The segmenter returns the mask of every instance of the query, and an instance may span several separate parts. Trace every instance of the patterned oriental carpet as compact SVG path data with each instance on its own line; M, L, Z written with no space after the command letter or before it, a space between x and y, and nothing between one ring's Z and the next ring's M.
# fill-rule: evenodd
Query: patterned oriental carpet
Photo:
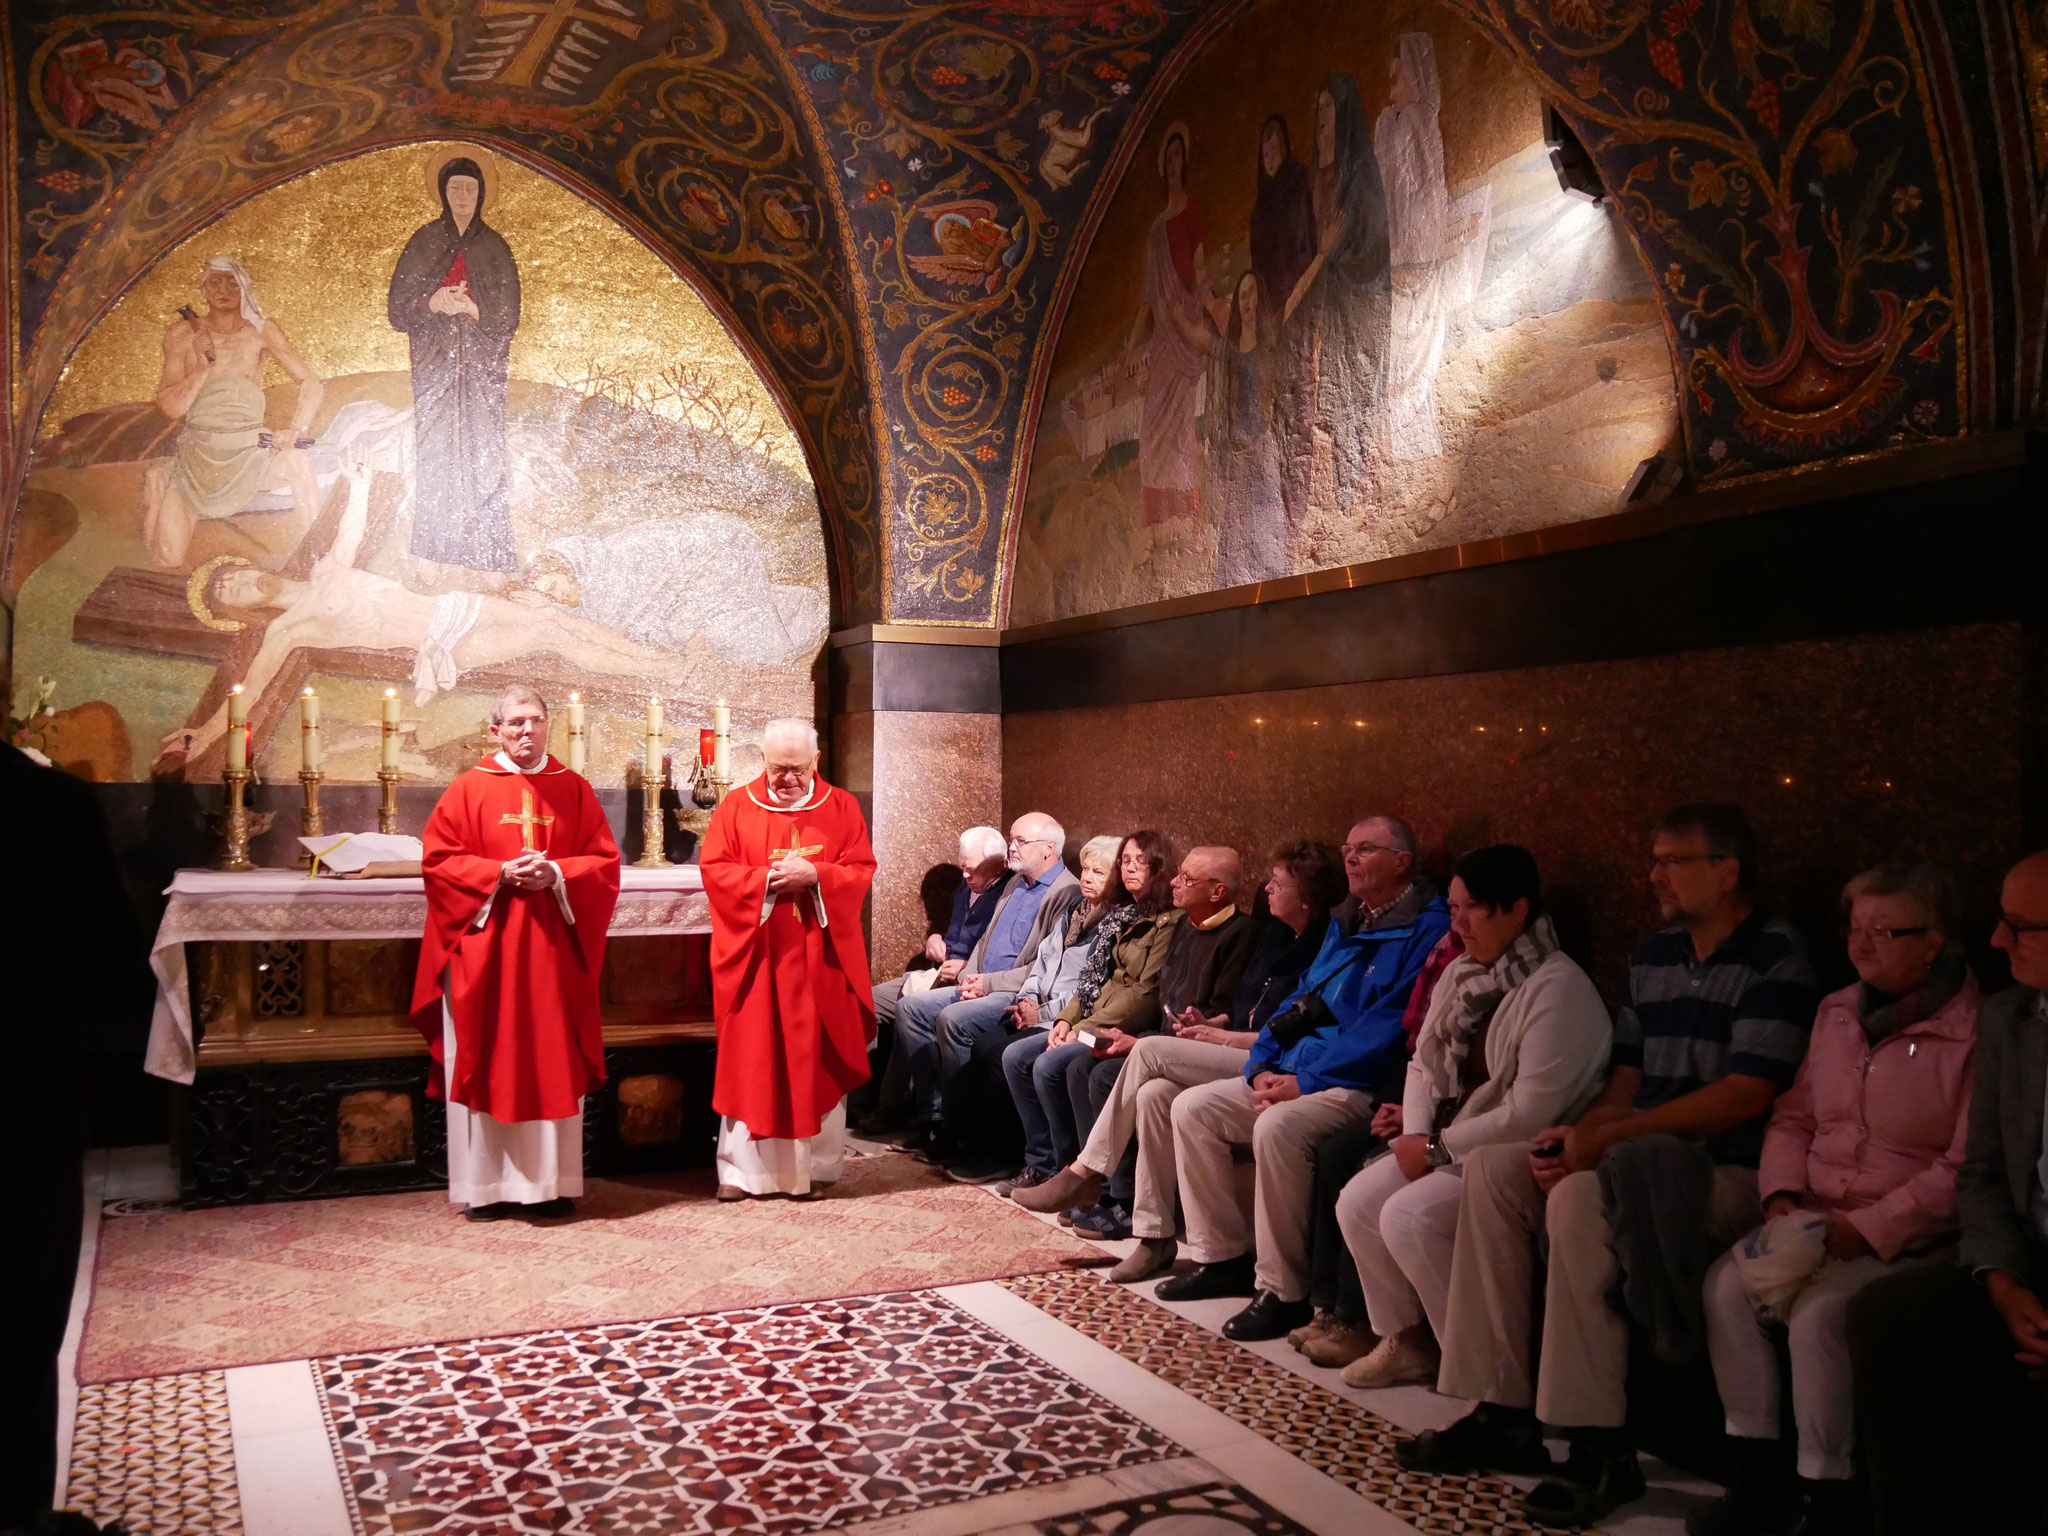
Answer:
M1095 1261L1100 1254L984 1190L955 1184L907 1156L888 1154L852 1158L834 1195L822 1201L714 1202L710 1171L619 1181L592 1180L573 1220L469 1223L441 1192L127 1215L102 1224L93 1293L76 1373L82 1385L442 1342L944 1286L1030 1274Z

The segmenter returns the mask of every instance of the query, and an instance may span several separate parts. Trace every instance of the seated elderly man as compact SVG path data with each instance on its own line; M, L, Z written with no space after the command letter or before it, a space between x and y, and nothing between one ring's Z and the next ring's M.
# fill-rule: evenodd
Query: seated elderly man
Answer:
M927 937L924 955L937 969L919 969L877 984L874 989L877 1018L877 1036L870 1055L886 1058L883 1070L873 1076L878 1088L877 1106L854 1127L862 1134L881 1134L899 1126L907 1111L909 1096L906 1054L895 1047L895 1024L902 997L956 981L991 918L1011 874L1006 863L1007 845L1002 833L993 827L977 826L960 833L957 861L963 878L954 895L947 926Z
M1200 845L1185 856L1169 887L1178 919L1171 928L1160 968L1156 1009L1140 1028L1115 1030L1069 1064L1067 1078L1070 1101L1077 1109L1077 1126L1084 1140L1095 1125L1136 1047L1171 1030L1171 1021L1180 1016L1211 1017L1225 1014L1263 925L1236 905L1242 880L1241 860L1235 849ZM1116 1166L1100 1199L1092 1206L1077 1205L1069 1218L1077 1232L1114 1241L1130 1236L1135 1174L1135 1153Z
M1645 1480L1627 1430L1626 1380L1632 1320L1668 1351L1683 1351L1684 1277L1659 1261L1661 1235L1688 1228L1721 1246L1757 1223L1757 1161L1771 1104L1793 1078L1804 1054L1819 994L1801 935L1757 906L1756 835L1737 806L1708 802L1674 808L1653 834L1649 879L1668 927L1639 946L1630 962L1627 1002L1615 1020L1608 1087L1575 1122L1544 1128L1525 1141L1481 1146L1466 1161L1453 1256L1438 1391L1478 1404L1454 1424L1397 1445L1397 1456L1411 1471L1551 1473L1522 1502L1531 1523L1576 1530L1643 1496ZM1549 1239L1538 1357L1534 1311L1539 1232ZM1571 1457L1555 1469L1543 1444L1542 1425L1566 1431ZM1626 1312L1618 1302L1624 1253L1631 1259Z
M2048 1091L2048 851L2021 860L2005 877L1992 942L2008 956L2014 985L1984 1003L1978 1014L1974 1082L1964 1156L1957 1174L1956 1202L1961 1234L1959 1262L1926 1265L1876 1279L1849 1304L1848 1329L1858 1432L1864 1437L1878 1536L1916 1536L1928 1532L2037 1532L2048 1512L2048 1479L2041 1470L2041 1448L2048 1443L2048 1138L2044 1132L2044 1091Z
M1094 1205L1135 1137L1139 1146L1130 1224L1140 1243L1111 1273L1117 1282L1135 1283L1171 1267L1177 1250L1177 1197L1170 1116L1172 1102L1188 1087L1240 1075L1260 1029L1292 992L1322 946L1331 908L1346 894L1341 862L1335 848L1305 840L1274 850L1266 890L1272 920L1248 956L1227 1007L1212 1009L1177 1000L1184 988L1161 986L1168 1032L1138 1038L1078 1157L1063 1169L1030 1181L1012 1196L1027 1208L1047 1212ZM1210 849L1191 852L1175 888L1176 901L1184 904L1191 894L1188 873ZM1192 950L1177 933L1169 950L1162 976L1176 971L1175 949Z
M1066 832L1052 817L1032 811L1014 821L1006 850L1011 877L998 898L987 927L969 954L955 983L898 1001L895 1033L908 1070L914 1130L902 1145L925 1160L943 1163L957 1154L957 1144L942 1125L941 1098L947 1079L967 1064L982 1037L1003 1032L1005 1016L1032 967L1040 944L1049 933L1058 932L1081 897L1080 885L1062 861Z
M1310 1195L1317 1147L1328 1134L1373 1115L1374 1089L1405 1042L1402 1021L1416 977L1450 922L1444 898L1416 870L1416 835L1401 817L1379 813L1358 820L1343 849L1350 898L1330 926L1320 953L1296 992L1255 1041L1240 1075L1188 1089L1174 1101L1170 1115L1188 1246L1198 1267L1162 1282L1157 1293L1167 1301L1250 1295L1251 1303L1226 1323L1226 1336L1247 1341L1275 1338L1309 1320L1307 1245ZM1254 1149L1256 1250L1237 1203L1231 1148L1249 1142Z

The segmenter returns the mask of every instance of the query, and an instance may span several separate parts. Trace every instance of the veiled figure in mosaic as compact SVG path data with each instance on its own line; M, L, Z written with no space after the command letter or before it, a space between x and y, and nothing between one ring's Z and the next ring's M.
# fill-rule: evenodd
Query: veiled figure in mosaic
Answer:
M442 215L413 234L392 274L388 304L390 324L408 336L415 410L417 480L410 551L429 581L443 564L505 575L518 569L510 512L510 477L506 441L506 402L511 340L520 323L521 289L517 264L505 239L482 221L486 184L476 160L456 156L441 167L438 179Z

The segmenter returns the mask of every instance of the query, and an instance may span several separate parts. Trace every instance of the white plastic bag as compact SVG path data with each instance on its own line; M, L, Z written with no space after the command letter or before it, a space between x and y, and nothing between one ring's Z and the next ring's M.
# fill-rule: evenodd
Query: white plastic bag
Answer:
M1734 1262L1743 1285L1760 1312L1782 1321L1788 1317L1792 1303L1826 1261L1826 1239L1832 1218L1819 1212L1804 1209L1788 1212L1769 1221L1741 1241L1735 1249Z

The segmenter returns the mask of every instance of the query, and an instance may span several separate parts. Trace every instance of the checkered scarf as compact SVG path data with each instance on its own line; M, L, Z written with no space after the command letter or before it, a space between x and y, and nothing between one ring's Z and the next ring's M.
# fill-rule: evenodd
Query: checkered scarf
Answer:
M1463 1096L1464 1065L1471 1046L1502 1003L1558 946L1554 925L1546 915L1531 923L1491 966L1482 965L1467 953L1450 964L1439 983L1439 992L1449 994L1441 1012L1434 1005L1415 1047L1415 1060L1427 1074L1433 1100L1439 1105L1456 1104Z

